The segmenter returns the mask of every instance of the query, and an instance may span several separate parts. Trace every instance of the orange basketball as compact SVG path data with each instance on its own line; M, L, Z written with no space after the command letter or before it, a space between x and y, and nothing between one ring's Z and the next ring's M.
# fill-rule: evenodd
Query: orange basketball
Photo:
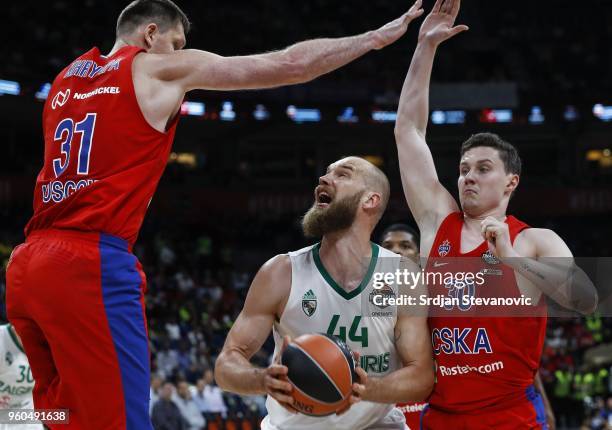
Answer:
M352 391L352 383L357 380L354 359L349 348L340 338L323 334L307 334L299 337L292 341L282 355L281 362L288 367L288 380L293 386L294 407L302 413L314 416L323 416L332 414L347 405Z

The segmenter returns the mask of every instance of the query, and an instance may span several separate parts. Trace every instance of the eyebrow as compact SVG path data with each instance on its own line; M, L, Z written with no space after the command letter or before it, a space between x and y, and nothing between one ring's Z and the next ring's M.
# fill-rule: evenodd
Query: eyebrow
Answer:
M349 164L344 164L346 165L339 165L335 168L343 168L351 171L355 171L355 167ZM329 172L331 168L329 165L326 171L327 172Z
M489 162L493 164L494 163L493 160L486 158L488 159L484 159L476 161L476 164L480 164L484 163ZM459 163L461 164L459 165L467 165L469 164L465 161L463 161Z

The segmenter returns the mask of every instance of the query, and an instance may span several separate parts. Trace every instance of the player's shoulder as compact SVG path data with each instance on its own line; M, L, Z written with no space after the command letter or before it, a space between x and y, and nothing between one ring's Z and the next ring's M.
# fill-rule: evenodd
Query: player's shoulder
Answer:
M571 256L571 252L562 238L554 230L543 228L528 228L521 231L516 237L514 242L515 246L521 255L532 256Z
M556 240L561 240L560 236L557 233L550 229L544 228L537 228L531 227L523 230L517 235L517 239L527 240L535 244L543 241Z
M291 276L291 262L288 254L278 254L265 262L261 267L256 277L263 278L268 281L278 281Z
M307 246L295 251L290 251L289 253L285 254L290 257L296 257L309 254L317 244L315 244Z

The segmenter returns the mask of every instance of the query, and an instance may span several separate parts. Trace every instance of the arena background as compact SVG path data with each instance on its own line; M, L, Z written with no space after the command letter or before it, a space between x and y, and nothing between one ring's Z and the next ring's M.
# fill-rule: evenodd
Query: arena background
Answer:
M420 20L415 21L402 41L309 84L266 91L230 92L192 92L186 98L171 160L151 206L135 250L148 275L149 289L147 300L153 371L166 381L195 383L214 362L257 268L271 256L307 245L299 229L299 217L312 203L312 190L328 163L346 154L365 156L386 171L392 183L392 202L377 231L394 221L413 223L402 193L392 128L398 97L416 42ZM494 131L517 146L525 162L520 186L508 210L531 225L555 229L578 257L612 257L612 57L612 2L607 0L501 1L465 0L458 21L470 25L470 31L444 44L439 50L433 73L428 139L442 182L455 193L459 144L476 131ZM42 161L41 113L48 85L58 71L74 58L95 45L107 53L113 44L115 19L126 2L91 0L79 1L13 2L3 5L3 43L0 47L0 125L3 154L0 158L0 257L3 261L0 288L4 294L4 268L13 247L23 240L23 228L30 215L33 185ZM297 2L259 0L225 2L178 1L194 24L186 46L231 56L277 49L306 38L349 35L375 28L407 10L409 2L379 0L342 2L327 0ZM596 315L587 319L575 317L551 319L540 372L556 413L558 428L612 429L611 369L612 359L612 321ZM244 419L254 424L264 412L262 399L226 395L227 420L235 425ZM272 345L270 341L255 360L265 366ZM0 321L6 321L2 299Z

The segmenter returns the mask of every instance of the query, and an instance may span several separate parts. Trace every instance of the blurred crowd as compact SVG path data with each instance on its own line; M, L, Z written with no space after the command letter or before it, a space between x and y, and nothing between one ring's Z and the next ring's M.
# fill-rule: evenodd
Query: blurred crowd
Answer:
M570 0L516 1L503 5L485 0L472 0L464 5L458 20L469 25L471 31L454 41L437 60L433 80L447 82L494 82L513 81L519 83L521 98L574 103L598 101L602 94L612 94L612 82L608 77L612 71L612 63L608 54L612 35L612 3L606 0L593 0L578 4ZM278 49L307 38L344 36L372 30L403 13L411 3L386 0L345 2L322 0L292 3L269 0L237 1L229 3L176 0L194 22L187 47L209 50L224 55L237 55ZM47 2L10 2L3 7L5 33L19 36L18 43L3 44L0 48L3 61L0 65L0 78L26 81L34 85L49 81L65 64L95 45L108 51L113 43L116 18L128 0L70 2L65 0L51 0ZM347 94L358 92L368 94L371 100L385 93L390 101L401 86L416 39L418 20L403 41L375 54L366 57L310 86L322 86L322 93ZM424 1L425 10L430 10L434 1Z

